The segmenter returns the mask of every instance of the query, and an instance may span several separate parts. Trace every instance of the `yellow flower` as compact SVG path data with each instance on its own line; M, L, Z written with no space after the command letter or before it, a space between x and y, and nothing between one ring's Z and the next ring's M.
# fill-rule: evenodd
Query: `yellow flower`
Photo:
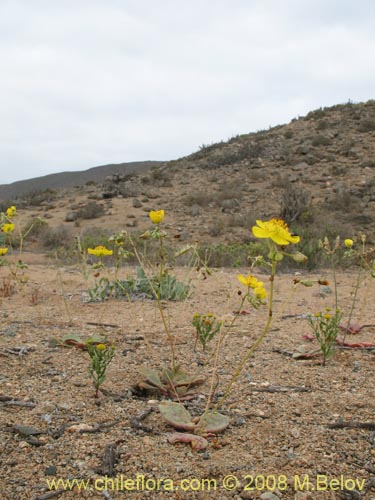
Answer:
M254 289L254 293L255 297L261 300L267 298L267 292L265 288L261 286L259 286Z
M102 351L106 350L106 348L107 348L105 344L101 343L99 344L97 344L96 347L97 350Z
M8 218L11 218L16 215L16 207L14 206L9 207L6 211L6 214Z
M327 313L324 315L325 320L326 319L330 319L331 317L331 315Z
M149 213L149 217L152 223L155 224L159 224L164 220L165 212L164 210L161 210L157 211L150 211Z
M93 256L99 257L108 256L113 254L113 251L108 249L105 247L101 245L98 246L94 248L88 248L87 251L90 255L95 255Z
M256 238L269 238L277 244L280 245L287 245L290 243L294 244L300 242L300 237L290 233L287 224L283 220L279 219L273 219L264 222L260 220L256 221L257 226L253 226L252 231Z
M248 276L238 275L237 278L240 282L241 283L250 288L254 289L258 287L262 287L263 286L263 282L258 281L257 278L251 275Z
M344 240L344 244L347 248L351 248L353 246L354 242L352 239L346 239Z
M0 247L0 256L3 256L7 254L8 250L8 248L6 247Z
M15 225L12 223L5 223L7 224L3 224L1 228L1 231L8 234L14 231Z

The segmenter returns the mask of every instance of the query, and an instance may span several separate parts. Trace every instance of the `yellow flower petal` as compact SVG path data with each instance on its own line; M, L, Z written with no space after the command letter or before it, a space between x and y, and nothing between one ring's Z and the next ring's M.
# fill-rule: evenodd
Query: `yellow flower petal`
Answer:
M8 234L14 231L15 225L11 223L5 223L7 224L3 224L1 228L1 231Z
M263 283L257 280L257 278L251 275L247 276L242 275L238 275L237 278L240 282L241 283L250 288L252 288L254 289L258 287L263 286Z
M108 249L105 247L101 245L98 246L94 248L88 248L87 251L90 255L93 255L97 257L108 256L112 255L113 254L113 250Z
M16 207L14 206L9 207L6 211L6 214L8 218L11 218L16 215Z
M300 237L290 233L287 224L283 220L279 219L271 219L270 221L266 221L256 220L257 226L253 226L252 231L256 238L269 238L277 244L282 246L287 245L290 243L297 243L300 241Z
M254 289L254 294L257 298L261 300L267 298L268 295L266 290L264 287L260 286Z
M150 211L149 213L149 217L152 223L155 224L159 224L164 220L165 212L164 210L161 210L157 211Z

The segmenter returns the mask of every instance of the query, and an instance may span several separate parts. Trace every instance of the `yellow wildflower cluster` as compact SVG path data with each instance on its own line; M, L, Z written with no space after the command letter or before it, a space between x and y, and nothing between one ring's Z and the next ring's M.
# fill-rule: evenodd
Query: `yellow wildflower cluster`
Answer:
M113 254L113 250L108 249L104 246L100 245L93 248L88 248L87 250L88 254L93 255L97 257L109 256Z
M150 211L149 213L149 217L152 223L155 224L159 224L164 220L165 212L164 210L161 210L157 211Z
M344 242L345 247L349 248L353 248L352 247L354 243L355 242L351 239L345 239Z
M13 205L9 207L6 211L6 215L8 219L10 219L16 215L16 207Z
M260 281L254 276L251 275L247 276L242 275L238 275L237 277L240 282L249 288L253 289L255 297L261 300L266 298L267 296L267 292L265 288L264 287L264 283Z
M3 256L7 254L8 250L8 248L6 247L0 247L0 256Z
M12 223L6 223L1 226L1 231L7 234L9 234L13 232L15 228L15 225Z

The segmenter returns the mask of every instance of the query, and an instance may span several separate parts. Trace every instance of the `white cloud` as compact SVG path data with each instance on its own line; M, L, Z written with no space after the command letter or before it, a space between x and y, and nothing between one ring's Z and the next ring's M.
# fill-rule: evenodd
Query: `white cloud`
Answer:
M2 0L0 7L0 56L2 75L0 82L0 103L2 119L0 123L1 183L61 170L82 169L100 164L149 159L171 159L190 153L200 145L285 122L314 108L351 100L358 101L372 98L375 85L375 69L368 57L375 50L375 4L370 0L355 5L351 0L241 0L201 1L164 0L160 3L149 0L65 0L58 2L47 0Z

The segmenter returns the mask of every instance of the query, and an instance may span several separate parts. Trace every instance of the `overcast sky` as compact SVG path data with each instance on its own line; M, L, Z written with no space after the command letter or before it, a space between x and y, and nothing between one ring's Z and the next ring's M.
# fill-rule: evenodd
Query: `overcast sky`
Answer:
M0 0L0 184L66 170L80 170L104 164L134 161L175 159L197 150L199 146L287 122L314 109L351 100L357 102L375 98L375 0L43 0Z

